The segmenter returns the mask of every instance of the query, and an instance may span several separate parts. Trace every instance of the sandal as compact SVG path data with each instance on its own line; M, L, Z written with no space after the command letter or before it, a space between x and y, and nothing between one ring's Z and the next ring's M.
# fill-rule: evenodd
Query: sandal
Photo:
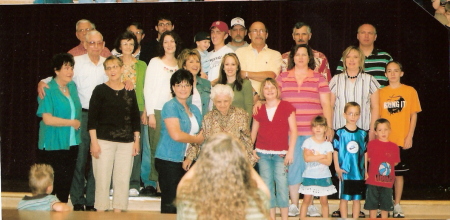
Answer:
M359 218L365 218L365 213L361 211L360 212L360 213L358 217Z
M331 217L336 218L340 218L341 216L340 210L337 210L332 213Z

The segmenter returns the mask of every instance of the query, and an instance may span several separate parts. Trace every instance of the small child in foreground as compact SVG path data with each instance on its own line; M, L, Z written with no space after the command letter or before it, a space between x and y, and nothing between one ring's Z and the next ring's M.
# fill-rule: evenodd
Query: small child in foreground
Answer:
M32 210L55 211L70 211L71 209L67 204L59 201L55 195L50 194L53 190L54 173L53 169L50 165L46 164L35 164L30 168L29 179L29 185L32 193L32 197L26 196L19 202L18 206L18 210Z
M389 141L389 135L391 131L390 123L387 119L381 118L374 123L376 139L369 142L367 148L367 161L369 161L368 177L366 181L367 186L366 193L366 200L364 206L365 210L369 210L370 218L377 218L377 209L381 209L381 218L388 218L388 212L394 210L394 206L392 196L393 191L392 189L395 179L395 172L394 168L400 161L400 155L398 146L394 143Z
M326 118L322 116L316 116L311 123L311 127L313 132L313 136L305 140L302 146L304 153L304 160L306 163L306 168L303 174L303 181L298 192L304 195L300 213L300 219L306 218L308 206L309 206L312 200L313 196L319 196L322 209L322 217L327 218L329 217L329 208L327 196L336 193L337 191L331 180L331 173L329 167L332 161L333 146L330 142L326 141L325 134L328 128Z

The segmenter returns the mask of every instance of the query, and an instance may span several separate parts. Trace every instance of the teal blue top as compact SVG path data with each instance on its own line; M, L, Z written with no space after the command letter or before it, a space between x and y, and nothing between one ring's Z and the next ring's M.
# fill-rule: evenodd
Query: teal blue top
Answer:
M82 108L75 83L72 81L67 84L68 89L70 94L70 98L66 97L60 90L58 85L53 78L48 84L49 88L44 90L46 95L43 100L38 97L38 105L37 116L41 118L44 113L48 113L55 117L66 119L71 119L74 111L74 119L81 120L81 110ZM45 124L42 119L40 123L38 148L48 150L69 150L71 145L78 145L80 142L80 130L75 130L70 126L50 126ZM74 131L74 142L70 142L71 131ZM71 108L70 99L72 100L73 102L73 108Z
M200 95L201 103L202 107L201 110L203 117L209 110L209 106L211 90L211 85L210 81L202 78L197 75L196 78L197 83L196 84L196 88L198 91ZM187 102L188 104L192 104L192 100L193 96L192 95L188 98Z

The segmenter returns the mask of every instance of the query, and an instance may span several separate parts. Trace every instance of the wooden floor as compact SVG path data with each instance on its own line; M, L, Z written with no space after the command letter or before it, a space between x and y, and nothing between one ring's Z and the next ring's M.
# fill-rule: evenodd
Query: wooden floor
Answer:
M74 212L76 211L64 212L28 211L20 211L16 210L17 205L21 198L26 195L30 195L30 193L16 192L1 192L2 219L22 219L29 220L51 219L57 220L86 219L93 219L97 220L101 219L114 220L118 219L137 220L141 219L162 220L169 220L176 219L176 215L172 214L159 214L160 198L156 197L130 197L128 211L123 213L103 212ZM402 205L403 210L408 219L450 219L450 200L403 200ZM339 201L330 198L329 203L330 212L337 209ZM306 218L315 220L330 219L332 218ZM320 210L320 204L316 201L316 205ZM291 217L288 219L300 219L297 217ZM368 210L363 210L368 217ZM282 219L279 215L276 219Z

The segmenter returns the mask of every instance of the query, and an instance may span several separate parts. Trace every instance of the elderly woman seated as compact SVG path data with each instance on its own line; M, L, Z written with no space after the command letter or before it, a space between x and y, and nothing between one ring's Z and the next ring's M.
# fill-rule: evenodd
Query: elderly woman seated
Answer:
M245 148L248 158L253 166L256 161L253 155L253 146L250 135L249 117L251 117L245 110L231 105L233 100L234 93L231 86L219 84L211 89L211 100L213 101L214 107L211 111L206 114L202 123L203 134L205 139L206 140L215 134L223 132L231 135L240 141Z

